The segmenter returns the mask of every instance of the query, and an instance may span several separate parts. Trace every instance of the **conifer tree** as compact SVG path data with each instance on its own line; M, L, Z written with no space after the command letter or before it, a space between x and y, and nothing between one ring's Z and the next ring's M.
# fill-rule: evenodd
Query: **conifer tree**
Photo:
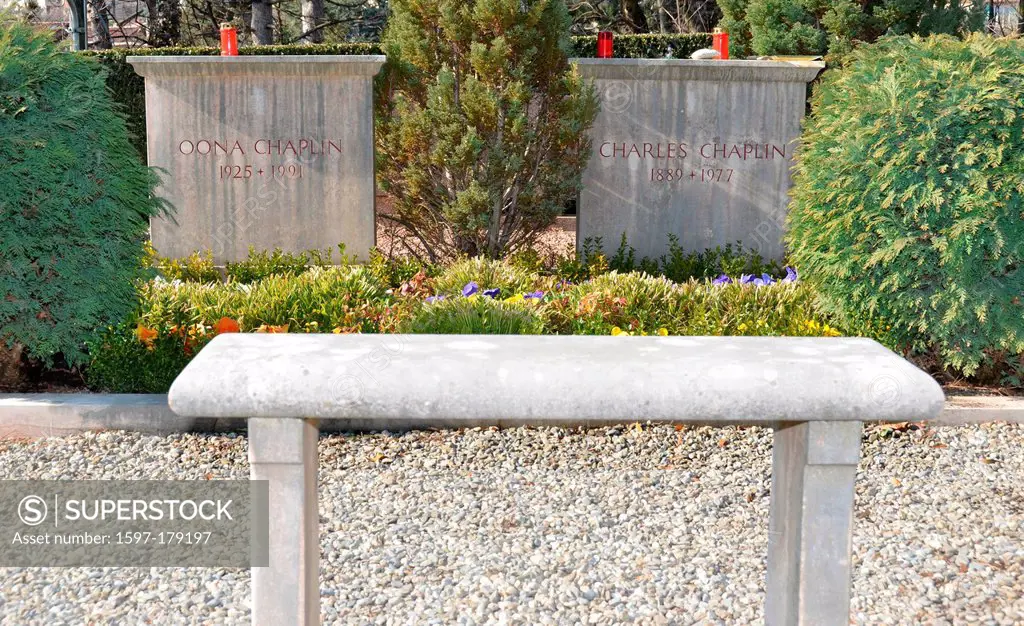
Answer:
M394 211L389 217L410 231L431 260L460 255L497 257L530 244L538 231L550 224L576 194L590 150L587 132L599 109L596 95L568 63L570 19L564 0L395 0L383 44L389 59L378 90L377 137L377 174L382 187L396 199Z

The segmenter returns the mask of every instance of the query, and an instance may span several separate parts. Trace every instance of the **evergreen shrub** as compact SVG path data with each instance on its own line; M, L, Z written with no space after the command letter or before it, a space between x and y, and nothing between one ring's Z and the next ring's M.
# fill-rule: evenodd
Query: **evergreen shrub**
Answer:
M846 328L876 329L890 345L904 348L911 354L935 354L944 366L971 375L989 359L1024 351L1024 117L1019 106L1024 96L1024 47L1016 40L976 36L963 40L937 35L929 38L889 38L854 51L847 67L829 72L815 93L798 157L788 231L789 255L805 277L819 288L826 311L838 316Z
M408 229L432 261L483 255L493 258L530 246L539 231L549 225L578 193L582 171L591 152L587 132L600 107L594 90L568 62L571 46L568 34L571 22L564 0L442 0L430 4L411 0L393 0L383 43L389 61L381 77L375 122L377 176L383 190L394 197L393 212L384 216Z
M153 194L159 178L143 164L128 139L124 118L116 109L95 61L62 52L49 35L21 23L8 23L0 27L0 257L0 342L24 345L32 356L50 361L59 352L71 366L86 360L84 345L94 330L123 320L135 304L135 283L147 273L148 261L144 247L151 216L162 214L169 208Z
M729 33L731 56L739 58L750 55L822 55L827 53L836 59L849 52L857 43L872 42L885 35L921 35L938 34L961 35L983 29L985 3L979 0L832 0L825 2L818 0L717 0L724 16L719 25Z

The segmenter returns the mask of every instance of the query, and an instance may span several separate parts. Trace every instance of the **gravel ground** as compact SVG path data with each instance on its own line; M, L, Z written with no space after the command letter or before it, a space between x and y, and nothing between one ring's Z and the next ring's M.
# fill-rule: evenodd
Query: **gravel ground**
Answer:
M748 624L761 622L770 478L770 430L647 427L584 431L518 429L322 437L320 445L322 573L321 588L324 623L665 624ZM854 545L853 622L859 624L1024 624L1024 426L993 425L901 431L869 428L858 479ZM249 573L245 570L185 569L6 569L0 569L0 622L7 624L248 624ZM155 437L115 432L0 444L0 478L187 479L246 477L246 438L236 435Z

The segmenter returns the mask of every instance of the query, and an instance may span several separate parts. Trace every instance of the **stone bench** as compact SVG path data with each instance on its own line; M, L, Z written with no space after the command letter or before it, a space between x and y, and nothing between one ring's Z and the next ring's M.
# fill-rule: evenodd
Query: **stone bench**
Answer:
M773 427L774 439L765 610L767 624L843 625L848 624L854 489L863 421L931 421L942 411L944 396L935 380L872 340L853 338L495 336L226 334L217 337L193 360L173 384L168 397L172 410L183 416L248 419L251 478L270 481L270 567L252 569L253 624L319 624L317 465L318 419L341 420L355 431L492 426L597 426L643 421L711 425L743 424Z

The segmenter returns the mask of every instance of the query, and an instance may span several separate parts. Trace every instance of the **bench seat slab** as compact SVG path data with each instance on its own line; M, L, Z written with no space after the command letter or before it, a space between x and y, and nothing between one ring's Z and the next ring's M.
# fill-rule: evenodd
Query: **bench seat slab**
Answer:
M489 426L595 426L640 421L770 425L782 421L919 421L937 417L945 397L933 378L874 341L858 338L770 337L673 337L356 335L226 333L213 338L174 382L169 393L170 408L179 415L209 418L285 417L354 420L365 427L393 430L403 427L446 428Z

